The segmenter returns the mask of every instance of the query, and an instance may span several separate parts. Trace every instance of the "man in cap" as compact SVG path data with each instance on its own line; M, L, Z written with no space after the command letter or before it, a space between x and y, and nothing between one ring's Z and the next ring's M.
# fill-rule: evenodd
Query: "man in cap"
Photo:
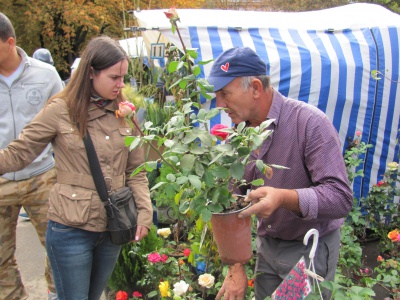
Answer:
M252 49L245 47L236 47L225 51L217 57L212 67L208 80L214 87L217 106L224 108L234 124L244 121L250 126L257 126L267 119L274 120L270 128L274 132L258 150L251 153L254 163L246 167L245 178L248 182L260 178L264 179L264 186L251 191L246 199L253 205L239 214L239 219L254 214L258 217L257 242L257 257L255 273L255 299L260 300L271 295L303 255L308 265L308 259L312 244L304 245L303 238L310 229L316 229L319 233L318 245L314 261L316 273L328 280L334 280L340 246L340 227L343 223L343 218L351 211L353 196L349 183L337 131L325 114L317 108L298 100L286 98L271 86L265 63ZM224 300L243 299L246 293L247 279L244 266L239 263L231 266L216 299L224 296ZM284 166L290 169L274 169L272 176L266 176L255 167L255 162L258 158L268 164L275 164ZM323 295L328 296L330 292L325 290ZM244 195L246 191L236 191Z
M19 212L22 206L28 214L43 246L45 245L45 239L47 224L48 195L56 180L56 175L51 147L49 144L39 157L22 171L0 174L0 299L4 300L27 299L28 295L23 285L15 256L16 244L16 230ZM53 66L28 57L24 50L16 46L16 38L14 29L8 17L0 12L0 149L4 148L12 141L18 137L23 127L30 122L33 118L43 107L49 98L61 91L63 87L61 79ZM56 299L55 287L49 262L46 256L45 278L47 282L48 292L48 299Z
M36 59L44 62L54 66L54 62L51 54L49 50L45 48L39 48L33 53L32 57Z

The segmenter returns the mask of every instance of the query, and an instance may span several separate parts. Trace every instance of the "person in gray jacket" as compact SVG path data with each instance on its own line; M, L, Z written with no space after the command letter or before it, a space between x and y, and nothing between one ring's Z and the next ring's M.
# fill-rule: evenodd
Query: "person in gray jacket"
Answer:
M45 246L45 237L47 225L47 217L49 193L56 180L56 175L51 145L47 145L40 155L30 164L20 171L5 173L0 178L0 299L4 300L19 299L27 299L28 295L23 285L15 257L16 241L16 229L19 213L22 207L27 212L43 246ZM49 98L63 89L62 80L53 66L31 58L20 48L16 46L16 38L14 29L8 17L0 12L0 147L3 148L19 136L23 127L30 122L43 107ZM45 277L47 282L49 299L56 299L56 293L50 266L46 255Z

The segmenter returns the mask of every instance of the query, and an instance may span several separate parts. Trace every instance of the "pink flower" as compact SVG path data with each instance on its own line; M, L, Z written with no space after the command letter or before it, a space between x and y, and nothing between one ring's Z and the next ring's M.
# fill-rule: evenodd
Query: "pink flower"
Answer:
M164 12L164 13L169 20L172 21L178 21L179 19L179 17L175 7L174 6L172 7L167 11L169 12Z
M157 263L161 261L161 257L160 254L155 252L156 253L150 253L148 256L148 261L152 263Z
M213 126L210 132L215 136L216 136L224 140L228 137L229 133L221 131L219 130L228 128L228 126L221 124L217 124Z
M360 137L361 135L361 131L357 131L355 132L356 136Z
M142 294L140 292L136 291L134 291L132 295L133 297L137 298L141 298L142 296Z
M386 182L382 180L380 181L375 185L378 187L380 187L386 184Z
M379 255L377 258L377 261L380 262L384 261L384 258L383 260L382 256Z
M162 254L160 258L160 261L164 263L168 260L168 256L166 254Z
M183 252L184 256L188 257L190 255L191 251L190 249L186 248L186 250L185 248Z
M119 109L115 111L115 114L118 119L120 117L124 117L128 116L134 112L136 108L135 109L135 105L128 101L122 101L124 102L119 102L118 105Z

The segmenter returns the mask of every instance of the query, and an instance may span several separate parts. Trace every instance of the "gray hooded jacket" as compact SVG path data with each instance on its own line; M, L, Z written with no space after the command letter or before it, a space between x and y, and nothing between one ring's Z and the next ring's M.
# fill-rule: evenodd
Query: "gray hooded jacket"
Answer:
M12 141L18 137L24 126L30 122L43 107L49 98L62 90L63 86L61 79L54 67L43 62L30 58L21 48L17 47L18 53L22 59L23 69L22 73L14 81L10 88L0 77L0 148L3 149ZM49 144L45 149L34 161L21 171L6 173L1 177L11 180L20 180L27 179L45 172L54 167L54 160L52 154L52 149Z

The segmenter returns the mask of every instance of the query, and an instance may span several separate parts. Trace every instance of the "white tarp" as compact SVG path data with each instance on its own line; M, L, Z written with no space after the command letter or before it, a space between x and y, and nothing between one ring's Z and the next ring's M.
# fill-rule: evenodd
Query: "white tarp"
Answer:
M143 37L133 37L135 38L130 38L119 40L119 43L128 55L133 58L140 57L148 57L147 52L145 44L143 40Z

